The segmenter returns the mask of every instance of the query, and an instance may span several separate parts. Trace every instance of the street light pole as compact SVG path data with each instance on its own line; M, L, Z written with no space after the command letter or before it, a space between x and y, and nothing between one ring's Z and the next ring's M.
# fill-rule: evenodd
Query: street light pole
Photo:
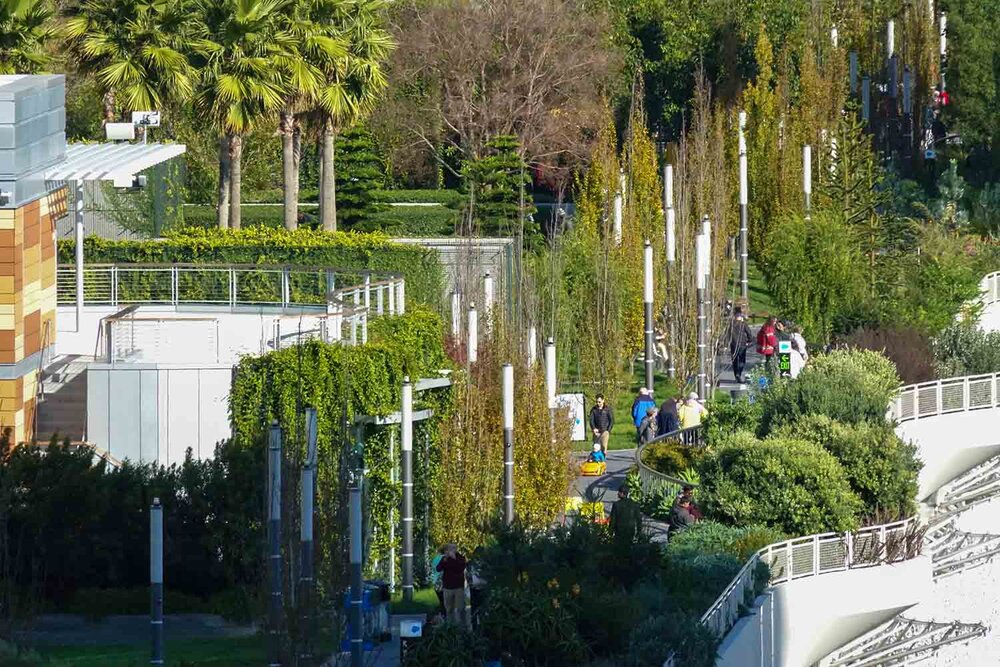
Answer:
M513 436L514 420L514 387L513 366L508 363L503 366L502 388L503 392L503 420L504 430L503 434L504 446L504 521L508 526L514 522L514 442Z
M306 458L300 474L300 580L301 602L303 610L303 630L301 634L304 639L300 656L300 664L307 665L312 663L313 615L313 592L315 587L314 570L313 536L315 488L317 457L317 412L315 408L307 408L305 412L306 422Z
M408 602L413 600L413 480L412 457L413 435L413 387L409 378L405 376L402 388L401 429L402 505L402 590L403 600Z
M282 433L277 421L273 421L269 432L268 483L268 520L270 592L269 607L269 657L269 667L281 667L281 640L280 629L283 606L282 593L281 558L281 491Z
M811 146L807 144L803 146L803 182L804 202L806 219L810 219L811 211L812 174L812 159Z
M644 248L644 319L645 357L644 361L645 369L645 387L652 392L654 384L654 357L653 353L654 341L653 316L653 249L651 243L647 238Z
M740 227L739 231L740 247L740 274L741 296L744 301L748 303L748 166L747 147L745 135L745 129L747 114L742 110L739 114L739 176L740 180L739 209Z
M675 212L673 205L673 166L667 163L664 168L665 212L665 248L668 284L673 286L676 276L675 267L676 247ZM668 366L668 375L672 380L676 375L675 359L677 347L676 332L676 303L682 301L678 283L677 288L677 302L668 305L674 306L669 315L669 339L670 344Z
M467 357L470 364L478 362L478 315L474 302L469 307L467 329L468 336Z
M697 345L699 365L699 370L697 378L698 397L706 401L707 381L706 319L706 302L705 304L707 251L705 236L701 233L696 240L697 318Z
M150 512L150 575L151 629L152 647L150 665L161 666L165 664L164 640L164 620L163 616L164 604L163 563L163 514L159 499L154 497Z

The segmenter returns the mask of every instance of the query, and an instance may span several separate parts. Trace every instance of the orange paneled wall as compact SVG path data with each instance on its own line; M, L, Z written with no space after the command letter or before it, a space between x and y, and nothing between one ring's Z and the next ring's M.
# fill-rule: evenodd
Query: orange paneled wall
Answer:
M5 379L0 379L0 427L13 429L12 438L16 443L32 439L37 385L38 358L30 358L55 342L56 282L56 258L54 236L55 220L66 213L65 189L60 190L16 209L0 209L0 366L6 367Z

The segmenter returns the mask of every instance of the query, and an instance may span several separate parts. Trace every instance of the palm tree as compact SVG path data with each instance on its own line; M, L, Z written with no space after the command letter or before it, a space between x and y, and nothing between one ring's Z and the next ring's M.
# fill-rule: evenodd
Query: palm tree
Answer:
M387 83L383 66L394 45L390 35L382 26L383 13L388 4L387 0L346 0L335 4L328 19L336 33L347 45L347 54L331 63L325 68L326 80L317 97L316 109L320 119L321 149L320 180L320 213L324 231L336 231L336 204L334 156L335 137L338 132L362 119L372 111Z
M47 64L48 56L44 49L45 43L53 33L52 26L49 21L53 14L51 3L47 0L0 0L0 74L32 73Z
M84 70L94 74L103 91L103 113L105 122L114 122L119 107L126 111L160 109L168 98L182 100L189 98L193 88L193 73L184 51L190 16L186 0L85 0L66 6L61 32L73 54Z
M281 17L290 5L290 0L196 0L194 28L190 42L194 62L200 73L195 94L195 105L210 117L220 135L220 181L218 215L219 228L239 229L241 225L241 173L242 139L260 120L280 109L286 97L285 83L280 66L294 56L294 38L282 25Z
M290 230L297 228L298 208L300 143L301 129L297 115L315 100L324 80L324 72L335 59L343 58L346 54L345 44L331 35L330 26L314 19L321 19L332 11L326 6L343 0L297 0L285 16L284 28L292 37L294 48L293 57L280 58L279 63L285 79L286 97L280 112L279 132L282 138L282 152L284 195L284 226Z

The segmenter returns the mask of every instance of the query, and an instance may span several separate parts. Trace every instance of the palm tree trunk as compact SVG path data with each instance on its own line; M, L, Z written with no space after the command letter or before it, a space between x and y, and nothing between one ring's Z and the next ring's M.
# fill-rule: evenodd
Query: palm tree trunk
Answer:
M295 168L294 145L294 116L291 109L287 107L281 110L279 129L281 135L282 143L283 187L283 209L284 225L287 230L293 230L297 228L298 207L297 194L297 172Z
M230 229L241 229L241 169L242 147L242 136L238 134L232 134L230 137L230 167L231 171L230 194Z
M219 142L219 182L217 215L218 227L225 230L228 226L230 203L230 178L231 180L229 139L228 135L221 135Z
M323 156L323 141L321 136L317 143L318 167L318 176L317 180L319 185L319 189L317 195L317 218L321 221L323 220L324 198L322 194L325 181L324 182Z
M321 175L322 179L320 197L322 204L322 226L325 231L337 231L336 207L334 154L335 148L335 134L332 121L328 118L324 121L321 169Z
M115 109L115 92L110 90L105 92L102 99L104 123L108 123L115 122L116 118Z
M294 170L293 186L297 210L296 221L296 225L298 222L298 208L300 200L301 191L300 182L302 149L301 136L301 126L298 118L293 118L293 172Z

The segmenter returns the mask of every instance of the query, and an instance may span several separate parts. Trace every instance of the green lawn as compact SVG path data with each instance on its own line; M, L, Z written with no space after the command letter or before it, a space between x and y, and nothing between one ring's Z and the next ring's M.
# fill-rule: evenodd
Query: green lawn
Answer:
M246 665L266 664L265 643L264 637L254 637L168 641L166 645L166 665L180 667L242 667ZM80 667L138 667L148 665L150 658L150 646L145 642L140 645L127 645L90 647L70 646L46 648L39 651L43 656L53 659L55 667L67 666Z
M776 307L773 303L762 274L754 262L748 262L748 283L751 319L755 321L762 320L771 314L775 314Z
M435 591L431 588L414 589L414 598L412 602L408 603L403 602L401 591L394 593L392 598L391 609L391 614L422 614L432 613L438 608L438 600Z

